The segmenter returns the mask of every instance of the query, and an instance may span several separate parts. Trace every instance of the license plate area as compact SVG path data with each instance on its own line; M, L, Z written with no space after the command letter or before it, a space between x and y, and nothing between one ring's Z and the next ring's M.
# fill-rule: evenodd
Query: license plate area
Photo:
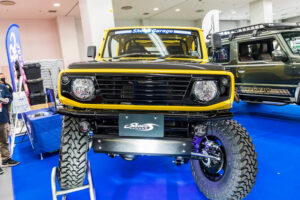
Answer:
M164 117L163 115L147 114L120 114L119 117L119 136L140 137L163 137L164 135Z

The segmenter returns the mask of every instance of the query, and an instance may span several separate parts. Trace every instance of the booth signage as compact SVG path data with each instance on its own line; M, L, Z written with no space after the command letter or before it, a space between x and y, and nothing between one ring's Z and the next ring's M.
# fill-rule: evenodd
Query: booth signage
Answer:
M30 107L27 96L26 96L25 92L14 92L13 95L14 102L13 105L13 109L14 113L23 113L27 112L31 110Z
M19 26L17 24L14 24L10 25L7 31L6 38L6 48L9 66L10 71L11 81L13 87L13 91L17 91L19 89L17 89L20 84L18 82L18 74L22 75L23 80L23 84L25 91L25 92L28 96L29 93L28 88L26 82L26 77L23 68L24 62L23 58L22 53L20 38Z

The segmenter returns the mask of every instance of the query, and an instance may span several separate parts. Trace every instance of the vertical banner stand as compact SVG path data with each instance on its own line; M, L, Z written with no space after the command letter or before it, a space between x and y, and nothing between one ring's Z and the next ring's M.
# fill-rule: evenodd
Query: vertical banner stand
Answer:
M19 84L18 89L17 87L18 92L14 92L15 95L13 95L14 97L13 109L13 113L15 116L13 123L13 127L11 127L10 131L11 135L11 139L10 148L11 156L13 155L15 143L16 129L17 129L18 119L19 114L21 115L22 119L22 121L26 128L26 133L24 134L28 134L26 123L25 121L22 113L30 111L30 108L28 100L24 91L22 96L22 85L23 87L22 77L20 77ZM31 140L31 137L28 138ZM22 126L22 130L23 128L24 126ZM32 145L32 140L31 143Z
M92 174L91 170L90 163L91 162L87 161L87 176L88 182L87 184L80 187L66 190L63 190L57 191L56 179L57 177L57 169L55 166L52 170L51 176L51 180L52 196L53 200L57 200L58 195L59 196L62 196L62 199L64 200L68 199L66 195L75 192L80 191L85 189L89 189L90 196L90 200L96 200L95 191L93 184Z

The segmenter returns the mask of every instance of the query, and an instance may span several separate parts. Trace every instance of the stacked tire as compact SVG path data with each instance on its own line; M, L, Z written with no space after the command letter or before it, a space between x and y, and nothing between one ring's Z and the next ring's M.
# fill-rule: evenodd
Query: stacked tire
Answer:
M44 89L43 84L43 80L41 77L41 67L40 63L32 63L28 64L25 64L23 67L26 77L26 83L28 87L29 91L29 97L31 107L33 105L43 104L47 102L46 101Z

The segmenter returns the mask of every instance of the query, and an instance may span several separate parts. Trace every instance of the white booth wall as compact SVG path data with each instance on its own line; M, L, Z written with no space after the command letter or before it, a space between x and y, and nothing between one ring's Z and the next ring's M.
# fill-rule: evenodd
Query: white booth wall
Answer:
M61 53L58 34L57 25L55 19L0 19L0 67L4 67L8 65L6 50L5 39L7 30L10 24L17 24L20 26L20 30L22 49L23 56L24 60L50 59L61 58Z

